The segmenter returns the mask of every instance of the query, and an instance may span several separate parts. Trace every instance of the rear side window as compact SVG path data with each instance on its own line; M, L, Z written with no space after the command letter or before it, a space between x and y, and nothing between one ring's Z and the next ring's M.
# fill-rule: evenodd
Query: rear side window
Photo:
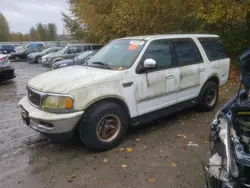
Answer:
M202 63L203 61L200 52L198 48L192 39L173 39L175 40L171 40L171 42L173 46L175 56L177 65L180 66L184 66L193 64Z
M198 48L192 39L173 39L175 40L171 40L171 42L173 46L175 56L177 65L180 66L186 66L186 65L202 63L203 61L200 52Z
M104 46L98 45L93 45L92 48L92 50L98 50L102 48Z
M83 51L87 51L91 50L91 46L83 46Z
M212 37L208 38L198 38L209 60L209 61L213 61L223 59L229 58L227 49L223 46L219 38L217 37L211 38Z

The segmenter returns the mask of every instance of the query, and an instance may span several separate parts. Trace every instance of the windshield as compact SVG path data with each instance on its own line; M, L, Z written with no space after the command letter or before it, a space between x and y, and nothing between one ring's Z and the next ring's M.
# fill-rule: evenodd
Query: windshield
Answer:
M74 56L74 60L83 60L91 54L94 52L92 51L88 51L84 52L79 55L75 57Z
M68 46L65 46L65 47L57 52L57 54L61 54L65 53L65 52L68 48Z
M139 54L143 48L145 44L145 41L141 40L117 39L119 40L117 40L113 41L105 46L101 49L90 59L89 58L88 65L91 66L96 66L100 67L100 65L107 65L104 67L108 67L114 69L125 69L130 68Z

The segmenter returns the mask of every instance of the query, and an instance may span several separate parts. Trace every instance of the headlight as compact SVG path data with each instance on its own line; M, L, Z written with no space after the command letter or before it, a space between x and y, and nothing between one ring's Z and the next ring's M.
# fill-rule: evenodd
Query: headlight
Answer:
M48 95L48 97L47 95L43 101L43 105L42 106L45 111L56 112L71 112L73 110L74 104L73 97L69 96L58 96Z

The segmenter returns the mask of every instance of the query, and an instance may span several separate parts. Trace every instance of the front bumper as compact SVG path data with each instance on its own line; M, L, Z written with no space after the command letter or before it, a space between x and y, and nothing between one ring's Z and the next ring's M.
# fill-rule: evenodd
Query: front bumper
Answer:
M5 68L1 69L0 70L0 82L3 81L12 79L16 77L14 69L10 67Z
M34 107L34 106L29 103L28 98L26 95L23 99L21 99L18 105L21 107L22 111L22 117L27 126L41 133L43 133L49 135L56 135L72 133L73 134L75 128L78 122L84 113L83 111L71 113L62 114L50 113L46 112Z

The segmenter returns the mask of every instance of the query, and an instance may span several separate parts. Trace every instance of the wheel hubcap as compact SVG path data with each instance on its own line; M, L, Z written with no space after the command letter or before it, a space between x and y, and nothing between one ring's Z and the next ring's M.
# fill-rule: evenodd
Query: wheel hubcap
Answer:
M40 58L38 58L37 61L39 63L41 63L42 59Z
M116 138L119 133L119 132L121 128L121 123L118 117L112 114L111 114L104 117L100 120L96 129L96 132L99 139L104 142L109 142Z
M217 97L217 94L216 89L213 89L211 90L207 93L206 100L207 103L210 107L214 105L216 101Z

